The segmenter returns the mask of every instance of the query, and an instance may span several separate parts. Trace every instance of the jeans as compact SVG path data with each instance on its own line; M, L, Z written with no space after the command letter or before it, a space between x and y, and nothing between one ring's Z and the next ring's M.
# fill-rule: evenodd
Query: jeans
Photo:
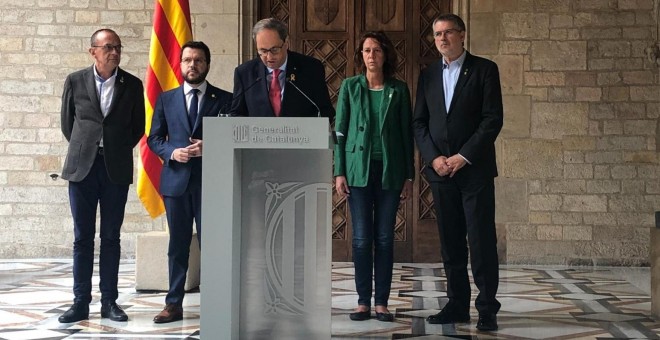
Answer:
M391 288L393 261L393 249L394 227L396 220L396 214L399 206L401 189L395 190L383 190L382 185L382 179L383 167L382 162L371 162L370 171L367 187L349 187L350 193L348 199L352 220L353 234L352 243L356 290L359 296L358 305L371 306L372 280L373 276L375 285L374 300L376 306L387 306Z

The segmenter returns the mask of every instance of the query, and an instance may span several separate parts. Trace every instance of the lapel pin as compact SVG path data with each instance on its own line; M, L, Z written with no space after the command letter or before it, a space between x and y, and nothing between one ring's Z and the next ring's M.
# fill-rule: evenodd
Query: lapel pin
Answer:
M211 97L214 98L216 97L215 94L211 94Z
M120 83L124 83L124 80L123 75L120 79Z
M295 81L295 74L292 73L290 76L290 81Z
M468 75L467 74L469 70L466 68L464 71L464 75Z

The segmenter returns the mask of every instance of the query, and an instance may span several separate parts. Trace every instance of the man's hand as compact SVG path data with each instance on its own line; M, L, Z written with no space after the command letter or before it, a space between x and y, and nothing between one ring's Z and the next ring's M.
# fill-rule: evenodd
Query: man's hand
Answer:
M452 177L466 164L466 160L461 156L457 154L447 158L446 163L450 170L449 176Z
M185 148L189 150L189 153L190 157L200 157L202 156L203 146L203 141L200 139L196 139L190 138L190 141L192 144Z
M187 163L190 159L191 158L189 149L187 148L176 148L172 154L172 159L180 163Z
M436 173L441 177L450 174L451 170L448 165L447 162L447 158L444 156L440 156L433 160L432 165L433 168Z

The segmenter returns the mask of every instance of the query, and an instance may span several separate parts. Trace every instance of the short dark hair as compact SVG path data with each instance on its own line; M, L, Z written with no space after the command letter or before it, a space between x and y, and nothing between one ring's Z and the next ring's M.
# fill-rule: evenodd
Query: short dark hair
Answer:
M385 59L383 66L383 73L386 79L387 78L393 77L396 71L398 56L392 42L383 31L374 31L363 34L356 49L354 56L355 65L356 65L361 73L366 72L366 66L363 58L362 49L366 39L370 38L377 41L382 49Z
M99 33L103 32L107 32L114 35L120 40L121 40L118 35L114 30L107 28L101 28L103 29L99 29L92 34L90 38L90 46L94 46L96 42L97 36Z
M201 41L188 41L181 47L180 54L180 61L182 58L183 52L185 48L199 49L203 51L205 55L207 65L211 63L211 55L209 47L204 43Z
M261 30L268 29L277 31L279 36L282 41L285 41L288 36L288 30L286 25L282 22L276 19L271 17L271 18L262 19L255 24L253 28L252 33L253 40L255 40L257 35Z
M464 22L460 16L450 13L446 13L448 14L443 14L437 17L433 22L433 26L439 21L447 21L451 22L456 26L458 30L462 31L466 31L466 27Z

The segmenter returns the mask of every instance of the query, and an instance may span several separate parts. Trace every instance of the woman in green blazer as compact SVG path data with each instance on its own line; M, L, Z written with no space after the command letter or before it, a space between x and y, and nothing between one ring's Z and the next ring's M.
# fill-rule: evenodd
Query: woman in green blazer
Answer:
M363 35L355 53L355 61L361 71L360 75L345 79L342 83L337 105L335 126L338 142L335 147L335 166L334 173L336 190L340 195L347 196L352 218L353 234L352 242L356 289L358 296L358 308L349 316L354 321L368 320L371 316L372 270L375 284L374 301L377 320L389 322L393 321L393 316L387 308L392 278L394 226L399 203L410 198L414 176L411 102L408 88L405 83L394 78L397 62L397 55L391 40L380 30Z

